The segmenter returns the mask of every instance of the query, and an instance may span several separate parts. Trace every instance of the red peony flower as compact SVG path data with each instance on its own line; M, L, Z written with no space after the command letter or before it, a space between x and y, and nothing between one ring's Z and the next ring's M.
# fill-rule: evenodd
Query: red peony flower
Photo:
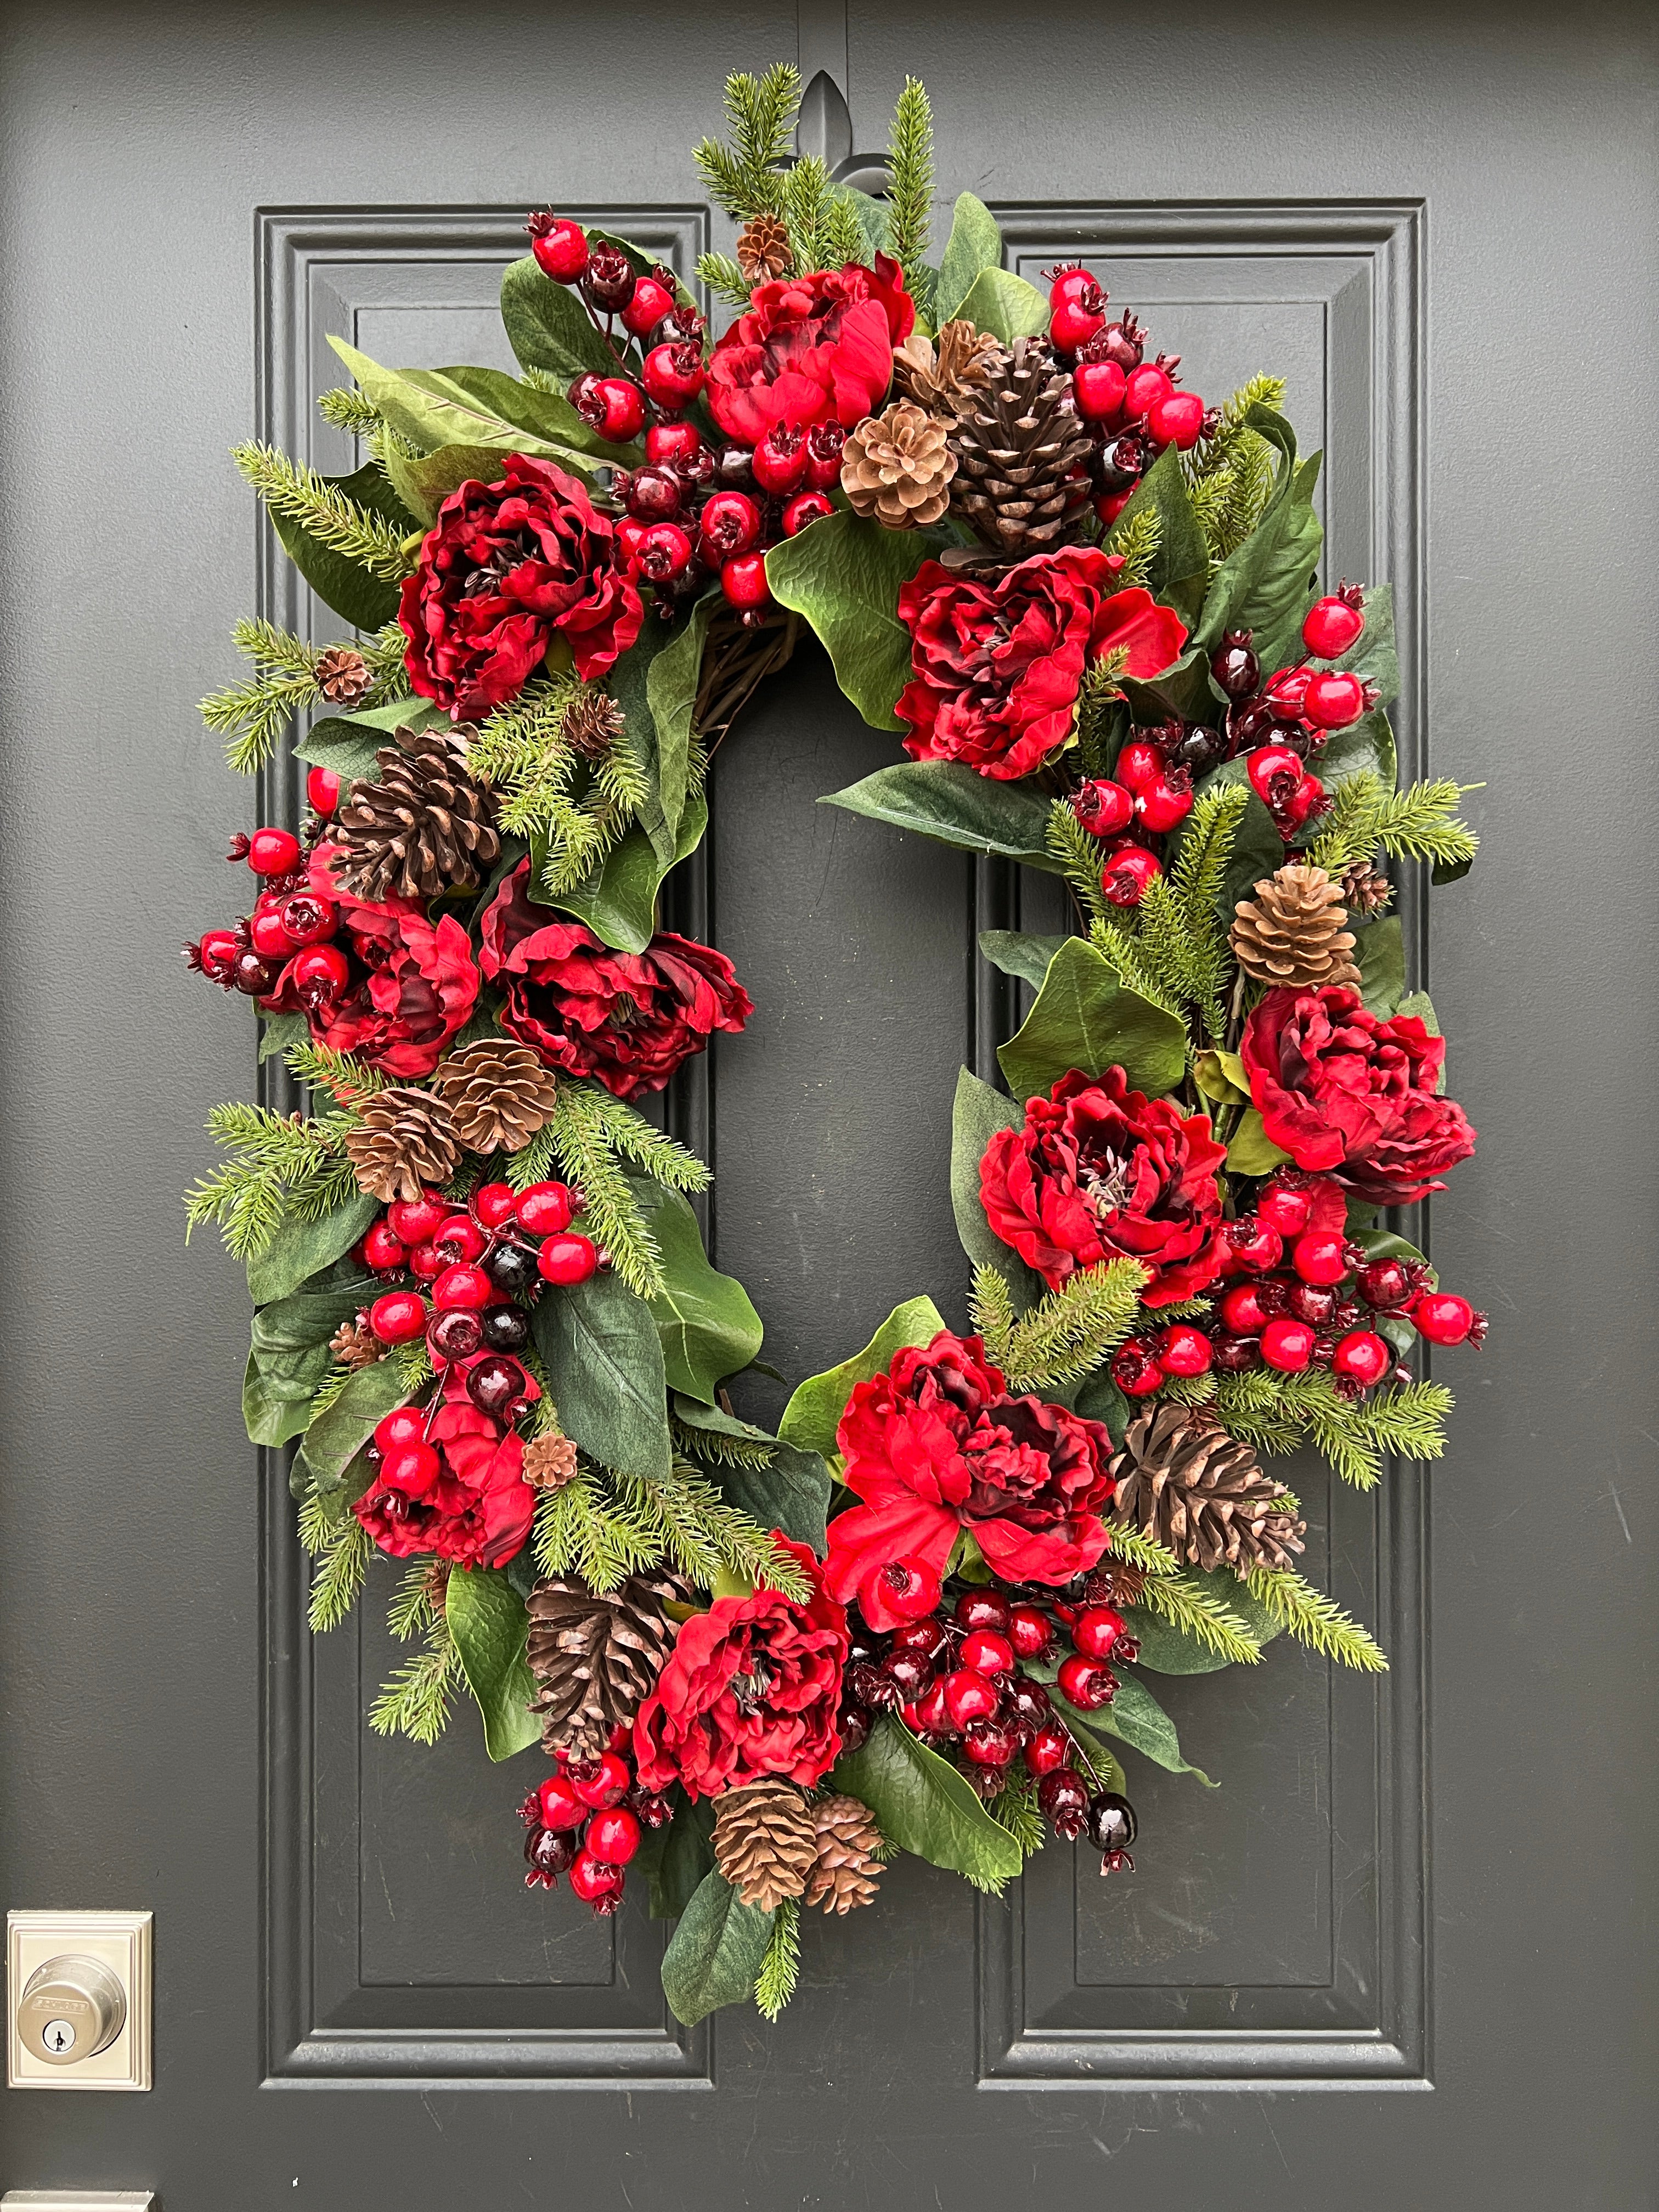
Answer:
M1195 1296L1221 1274L1226 1255L1217 1242L1222 1217L1218 1175L1225 1149L1212 1140L1207 1115L1183 1118L1176 1105L1130 1091L1124 1069L1114 1066L1095 1079L1073 1070L1056 1082L1049 1097L1028 1100L1024 1128L997 1132L981 1161L981 1194L990 1226L1055 1290L1077 1269L1121 1256L1137 1259L1153 1271L1141 1302L1152 1308Z
M443 1387L444 1401L427 1435L440 1457L441 1471L425 1491L412 1494L378 1479L356 1502L352 1510L380 1549L397 1558L429 1553L464 1567L502 1565L521 1549L531 1531L535 1493L522 1474L523 1437L478 1409L466 1395L465 1371L459 1364L447 1372ZM526 1377L531 1402L541 1395L532 1378Z
M681 1626L672 1651L635 1719L634 1744L641 1786L659 1792L678 1780L692 1798L713 1796L773 1774L810 1788L830 1768L840 1750L837 1712L848 1642L844 1609L824 1594L819 1563L807 1546L778 1538L810 1577L813 1593L804 1605L763 1586L745 1599L722 1597Z
M1445 1044L1415 1016L1377 1017L1364 1008L1358 991L1328 986L1309 990L1273 989L1267 993L1246 1022L1240 1052L1266 1133L1302 1167L1328 1173L1355 1197L1380 1205L1412 1203L1444 1185L1435 1178L1474 1152L1476 1134L1459 1105L1436 1094L1444 1060Z
M465 482L444 501L423 543L419 568L404 584L398 619L409 641L405 659L412 689L447 708L456 720L483 717L516 696L546 652L556 631L568 639L580 678L600 675L635 641L644 617L635 584L617 564L612 522L597 512L580 480L544 460L509 454L499 483Z
M337 850L325 842L317 846L307 866L311 888L339 908L339 927L333 943L348 958L351 975L343 990L313 1007L303 1008L293 981L298 954L285 965L274 994L259 1002L269 1012L306 1012L315 1040L403 1080L429 1075L448 1042L470 1018L481 984L465 928L451 915L430 921L422 902L399 898L369 902L342 891L332 877Z
M1031 774L1069 740L1084 669L1109 651L1127 651L1126 672L1136 677L1155 675L1178 657L1188 635L1179 617L1139 587L1114 592L1114 558L1091 546L1034 556L993 580L954 574L937 562L927 562L898 593L898 614L911 633L913 676L896 703L896 713L914 732L903 744L914 759L961 761L988 777L1007 780Z
M1107 1468L1114 1449L1106 1426L1032 1396L1009 1396L1000 1372L984 1360L982 1342L942 1332L927 1348L902 1350L887 1371L854 1387L836 1438L846 1462L842 1480L864 1502L830 1522L825 1585L843 1603L856 1595L866 1620L877 1631L890 1630L902 1618L887 1605L882 1571L901 1560L918 1562L942 1577L959 1529L968 1528L992 1570L1004 1579L1060 1584L1094 1565L1107 1547L1108 1532L1098 1515L1115 1489Z
M537 1051L549 1066L595 1079L625 1100L663 1087L684 1060L704 1049L714 1031L740 1032L754 1007L726 957L712 948L665 932L655 935L641 955L609 950L582 925L529 899L527 860L505 881L483 917L480 960L485 975L501 982L507 996L501 1027Z
M878 252L874 269L848 263L842 270L765 283L752 291L750 309L738 318L717 343L708 365L707 398L720 428L744 445L756 446L775 424L799 427L833 421L849 429L873 411L890 388L893 348L911 332L915 310L896 263Z

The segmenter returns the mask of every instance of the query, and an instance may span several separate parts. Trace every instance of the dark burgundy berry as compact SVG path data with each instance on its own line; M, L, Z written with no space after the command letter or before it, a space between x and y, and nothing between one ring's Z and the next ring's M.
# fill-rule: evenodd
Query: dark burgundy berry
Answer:
M537 1255L521 1245L506 1243L498 1245L484 1261L485 1270L495 1285L510 1297L522 1297L527 1294L538 1280Z
M1328 1325L1336 1311L1338 1298L1336 1291L1328 1285L1297 1280L1285 1291L1285 1310L1296 1318L1320 1328Z
M580 1846L575 1835L545 1828L532 1828L526 1834L524 1856L537 1875L546 1877L548 1887L557 1875L567 1871L574 1862Z
M1089 1815L1090 1792L1082 1775L1076 1768L1067 1765L1043 1775L1038 1785L1039 1806L1062 1839L1074 1842L1084 1832Z
M854 1667L849 1673L848 1684L854 1696L860 1703L876 1711L893 1711L904 1701L904 1693L883 1668L865 1662Z
M506 1417L520 1407L526 1399L527 1376L518 1361L497 1353L480 1360L467 1374L467 1392L473 1403L493 1418Z
M1146 471L1149 457L1146 443L1133 433L1126 433L1106 441L1096 450L1094 475L1099 488L1106 492L1121 491L1132 486Z
M264 959L250 948L239 953L230 969L230 975L235 989L246 995L257 997L267 995L274 989L279 970L276 962Z
M1266 699L1258 698L1240 702L1230 709L1227 719L1227 735L1235 751L1248 750L1267 739L1275 729L1279 719L1273 703Z
M1399 1258L1382 1258L1368 1262L1358 1269L1356 1281L1361 1296L1371 1308L1387 1311L1405 1304L1413 1293L1413 1275Z
M1023 1674L1017 1674L1007 1692L1008 1704L1014 1719L1035 1728L1042 1726L1050 1711L1050 1702L1047 1691L1040 1682Z
M1260 684L1260 665L1252 647L1252 633L1249 630L1230 630L1225 633L1221 646L1212 657L1211 672L1218 685L1231 699L1240 700L1254 696Z
M530 1334L529 1316L519 1307L513 1304L500 1304L487 1309L481 1317L482 1345L492 1351L510 1352L519 1351L527 1343Z
M1222 1373L1235 1374L1249 1371L1258 1364L1260 1360L1259 1341L1254 1337L1230 1335L1217 1335L1213 1342L1212 1363L1216 1370Z
M890 1653L881 1670L900 1689L905 1700L913 1700L932 1680L934 1669L927 1659L912 1651L896 1650Z
M1127 374L1139 366L1144 357L1144 335L1134 315L1131 313L1124 315L1121 321L1108 325L1094 342L1100 349L1099 357L1114 362Z
M1225 751L1225 742L1218 731L1200 725L1189 731L1178 747L1175 757L1176 765L1188 772L1189 777L1200 775L1220 760Z
M752 489L755 483L752 449L732 444L720 449L715 457L714 478L720 485L741 489Z
M591 240L587 267L581 278L581 289L594 307L606 313L616 313L627 306L635 294L636 278L631 262L619 248L604 240Z
M928 1617L903 1623L892 1632L891 1646L894 1651L904 1651L928 1660L933 1657L945 1643L946 1634L943 1625L937 1618Z
M428 1345L435 1361L441 1364L470 1358L479 1350L483 1341L483 1322L477 1311L465 1308L450 1308L437 1315L427 1331Z
M684 491L678 476L668 468L647 466L630 474L624 501L629 514L648 524L672 520L679 514Z
M873 1727L874 1715L868 1707L856 1704L843 1705L838 1717L838 1727L843 1752L858 1751L868 1739Z

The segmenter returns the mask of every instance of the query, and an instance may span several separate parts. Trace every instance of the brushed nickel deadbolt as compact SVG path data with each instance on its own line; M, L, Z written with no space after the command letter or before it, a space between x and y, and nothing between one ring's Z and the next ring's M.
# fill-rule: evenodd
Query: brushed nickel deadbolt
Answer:
M13 2088L148 2090L151 2083L151 1914L107 1911L13 1911L7 1915L8 2086Z
M72 2064L99 2055L112 2043L126 2021L126 1997L118 1977L102 1960L82 1954L54 1957L37 1967L26 1984L19 2006L18 2029L30 2051L54 2065Z

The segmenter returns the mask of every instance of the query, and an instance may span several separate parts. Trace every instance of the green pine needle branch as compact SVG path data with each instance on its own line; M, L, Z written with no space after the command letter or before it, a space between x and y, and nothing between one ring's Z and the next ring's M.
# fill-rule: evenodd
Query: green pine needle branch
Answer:
M354 436L365 439L373 438L384 426L384 417L366 395L354 387L337 387L321 395L317 402L319 413L325 421Z
M1180 1562L1168 1549L1133 1527L1109 1524L1109 1553L1152 1577L1170 1577L1180 1573Z
M1260 523L1272 494L1273 484L1273 448L1244 423L1250 407L1260 404L1279 411L1286 398L1284 380L1258 374L1224 403L1218 430L1186 460L1184 471L1194 509L1213 567L1236 551Z
M815 155L797 161L782 178L780 211L788 232L796 268L804 270L840 268L848 261L863 261L870 251L854 206L842 187L836 185L823 163Z
M1022 1317L1015 1318L1006 1278L996 1268L985 1265L976 1270L969 1305L992 1360L1003 1370L1011 1391L1063 1388L1092 1372L1131 1330L1139 1310L1139 1293L1150 1279L1149 1270L1133 1259L1118 1259L1076 1272L1059 1291L1048 1293Z
M1479 837L1455 813L1463 794L1480 786L1461 786L1446 778L1418 781L1401 792L1389 792L1372 771L1366 770L1338 786L1321 834L1308 852L1309 860L1338 878L1355 864L1370 860L1379 847L1394 860L1457 866L1473 860L1478 849Z
M1295 1637L1317 1651L1358 1671L1386 1672L1389 1662L1370 1632L1353 1620L1326 1595L1316 1590L1295 1572L1258 1567L1249 1574L1246 1584L1252 1595Z
M364 1062L308 1040L285 1048L283 1057L293 1075L312 1088L327 1091L339 1107L349 1109L357 1100L386 1088L386 1078Z
M266 1249L285 1218L318 1221L345 1202L357 1188L354 1173L342 1147L354 1117L340 1112L307 1120L298 1115L286 1117L258 1105L236 1101L214 1109L208 1118L208 1133L232 1155L185 1194L188 1235L208 1220L218 1224L228 1250L245 1261Z
M988 1804L993 1817L1012 1835L1026 1858L1042 1848L1046 1840L1046 1824L1038 1804L1036 1780L1027 1774L1009 1784Z
M1122 696L1119 682L1127 665L1127 648L1115 648L1085 668L1080 681L1075 708L1073 731L1079 769L1086 775L1104 775L1116 751L1118 709Z
M1329 1376L1318 1370L1302 1375L1281 1375L1265 1369L1221 1378L1214 1403L1224 1426L1261 1452L1288 1453L1311 1441L1341 1479L1360 1488L1371 1488L1380 1478L1383 1459L1394 1455L1425 1461L1440 1457L1445 1449L1444 1420L1453 1404L1452 1395L1443 1384L1403 1383L1353 1402L1339 1395Z
M890 140L886 249L902 265L908 288L915 294L918 289L916 279L925 260L930 236L934 175L933 119L928 97L920 80L908 76L896 102Z
M389 1630L401 1642L429 1631L436 1616L432 1563L420 1559L407 1568L389 1605L387 1619Z
M355 1516L349 1514L324 1536L315 1549L319 1562L310 1590L307 1620L313 1633L325 1632L338 1626L350 1612L362 1589L374 1547L370 1535Z
M728 304L741 308L749 307L752 289L736 260L722 253L709 252L700 256L696 263L696 273L701 282Z
M1140 1601L1142 1607L1157 1613L1185 1634L1233 1663L1255 1663L1263 1655L1246 1623L1203 1585L1180 1576L1153 1576L1146 1583ZM1119 1542L1120 1531L1113 1531L1112 1547L1127 1557Z
M671 1414L671 1432L675 1449L682 1455L711 1467L757 1474L764 1473L772 1466L777 1447L772 1440L757 1437L752 1439L704 1429Z
M776 1906L771 1934L755 1986L754 1994L757 2008L769 2021L775 2023L794 1992L799 1975L799 1908L796 1899L786 1898Z
M545 842L538 891L550 900L567 896L607 856L650 793L648 778L621 726L595 754L590 737L580 742L571 730L572 712L580 708L590 733L594 718L588 710L605 697L601 688L557 678L536 680L510 707L485 721L468 745L468 766L477 779L501 792L500 825L510 834Z
M663 1556L662 1544L652 1531L616 1508L592 1470L585 1468L556 1491L538 1492L531 1542L537 1565L544 1576L575 1573L594 1590L603 1592L617 1588L629 1576L658 1564Z
M1114 590L1149 586L1154 562L1161 548L1163 532L1162 519L1156 508L1147 506L1120 517L1105 540L1104 550L1121 556L1124 564L1113 584Z
M731 131L729 143L705 138L694 150L694 159L713 198L738 222L747 222L760 214L782 213L782 164L788 157L791 138L802 89L799 70L789 64L776 64L758 78L744 71L731 74L726 82L725 102Z
M552 1116L535 1139L506 1162L506 1179L518 1190L547 1178L556 1163L584 1194L586 1218L598 1241L605 1245L619 1278L639 1297L659 1295L663 1282L660 1255L621 1161L669 1188L688 1193L706 1188L710 1179L708 1167L626 1104L593 1085L561 1080Z
M1099 884L1105 861L1105 847L1083 829L1067 800L1057 799L1051 804L1044 834L1048 850L1060 865L1062 873L1086 919L1104 921L1109 909Z
M450 1717L452 1695L459 1688L462 1679L459 1656L449 1631L446 1613L433 1607L422 1649L393 1672L368 1711L369 1727L379 1735L402 1735L428 1747L440 1739Z
M240 472L273 514L306 531L312 537L384 581L398 582L415 565L415 555L405 548L404 534L386 519L361 506L309 466L262 442L248 441L233 448L233 458Z
M700 1589L712 1589L724 1571L757 1585L763 1583L802 1602L810 1595L810 1587L799 1564L765 1531L727 1500L705 1474L688 1462L677 1462L667 1481L611 1472L608 1479L630 1522L652 1535L659 1554Z
M199 702L199 710L207 726L227 738L227 763L239 773L252 774L266 763L295 715L326 705L317 676L318 665L331 647L311 644L268 621L248 619L236 623L232 636L238 651L253 665L253 673L245 681L211 694ZM355 644L368 665L374 685L362 703L378 706L403 690L405 639L396 623Z

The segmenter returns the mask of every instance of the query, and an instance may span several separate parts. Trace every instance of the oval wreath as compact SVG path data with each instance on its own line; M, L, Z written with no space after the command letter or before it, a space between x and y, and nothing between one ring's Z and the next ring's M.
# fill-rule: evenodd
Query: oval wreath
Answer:
M320 405L372 458L334 479L256 445L235 455L300 573L356 635L323 647L255 620L237 633L252 675L204 704L240 770L258 770L298 714L309 807L303 826L238 836L252 911L186 949L192 968L251 999L310 1110L228 1104L210 1122L225 1158L187 1198L246 1262L256 1310L243 1411L258 1444L289 1444L318 1631L346 1614L379 1553L402 1563L390 1623L416 1650L372 1705L369 1725L429 1743L470 1692L493 1759L540 1745L553 1764L522 1802L530 1881L614 1912L633 1869L674 1929L662 1979L683 2022L750 1993L775 2017L795 1980L800 1908L863 1905L900 1850L996 1890L1053 1830L1127 1869L1136 1828L1118 1748L1189 1771L1146 1672L1254 1663L1281 1629L1353 1667L1386 1664L1372 1638L1298 1575L1298 1502L1263 1461L1310 1442L1347 1482L1375 1485L1389 1455L1437 1455L1449 1395L1403 1365L1415 1341L1479 1343L1486 1323L1382 1218L1424 1197L1473 1147L1430 1001L1407 982L1389 863L1460 875L1475 851L1450 781L1398 786L1386 706L1398 678L1388 586L1315 591L1322 527L1273 376L1208 408L1082 266L1057 269L1046 295L1005 269L995 220L963 193L938 267L926 261L933 179L927 98L912 79L897 103L884 202L787 155L799 80L783 66L728 81L731 136L695 158L741 235L697 274L738 312L717 341L678 277L623 240L543 213L501 287L503 323L522 369L389 370L334 340L352 380ZM799 1383L773 1437L734 1415L725 1386L758 1357L763 1325L740 1284L710 1267L690 1201L708 1171L638 1110L714 1035L741 1031L752 1004L722 954L656 926L660 885L703 835L708 753L808 625L847 695L909 755L834 799L902 830L1058 874L1075 901L1075 935L988 934L983 952L1036 994L1000 1059L1007 1092L962 1074L948 1172L972 1280L969 1337L917 1296L841 1366Z

